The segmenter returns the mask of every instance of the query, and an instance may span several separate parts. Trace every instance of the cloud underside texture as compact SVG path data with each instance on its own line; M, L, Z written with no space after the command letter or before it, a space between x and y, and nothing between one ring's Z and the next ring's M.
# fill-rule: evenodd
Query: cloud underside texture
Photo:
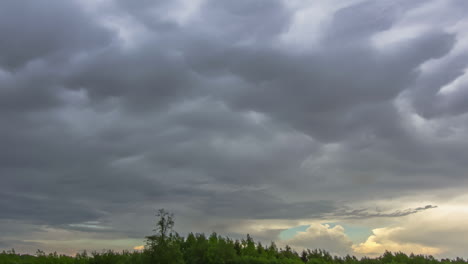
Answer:
M434 205L407 205L399 202L375 211L369 201L436 193L444 198L464 193L449 191L466 183L468 152L468 121L466 37L467 21L463 18L468 8L464 1L324 1L306 3L258 0L252 1L205 0L201 1L41 1L27 2L8 0L0 2L0 176L0 232L7 234L0 246L5 247L29 240L48 240L47 234L77 232L87 239L140 238L150 232L154 208L165 207L175 212L183 230L244 233L242 225L233 232L233 220L358 219L406 217L429 209L436 210ZM272 230L267 239L275 238L279 230Z

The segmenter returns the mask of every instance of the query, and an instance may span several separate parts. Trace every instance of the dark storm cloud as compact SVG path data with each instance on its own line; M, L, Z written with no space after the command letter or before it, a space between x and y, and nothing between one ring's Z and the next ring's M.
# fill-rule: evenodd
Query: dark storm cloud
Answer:
M206 1L199 1L200 7L198 16L201 20L193 22L189 27L199 33L203 33L208 34L212 33L222 35L229 38L223 41L243 40L253 38L268 38L279 33L287 28L291 13L280 0L268 1L264 0L250 1L231 1L223 0L219 1L211 0ZM172 33L168 31L187 30L179 25L177 21L171 20L168 14L177 9L183 9L187 2L183 1L139 1L133 2L117 0L115 5L123 13L131 15L135 20L139 21L151 30L155 30L159 33Z
M139 44L138 49L127 49L117 45L83 58L78 65L71 68L66 83L70 87L86 90L91 99L103 99L111 97L120 97L129 108L150 108L163 106L189 98L209 96L210 81L199 75L206 68L222 68L217 63L225 64L231 60L231 56L236 56L234 47L235 43L244 41L248 38L256 37L260 47L269 39L286 30L291 15L280 1L257 1L253 4L248 2L214 1L203 2L199 16L204 19L185 26L177 25L163 17L166 9L178 8L181 3L168 1L154 2L147 1L139 2L117 1L115 7L122 16L129 15L146 30L145 39ZM154 23L173 24L170 28L154 27ZM257 23L260 19L269 23ZM154 22L163 18L164 22ZM200 58L204 61L193 61ZM244 57L249 54L239 54Z
M66 202L64 199L58 200L47 197L29 197L26 195L6 193L2 193L1 196L0 208L2 208L2 219L10 219L17 220L28 219L32 214L34 217L34 221L38 223L56 224L59 223L67 222L71 219L76 219L76 221L81 221L98 218L100 216L99 212L95 212L96 210L92 208L87 208L75 202L71 201Z
M315 36L300 35L317 41L316 47L299 50L286 41L297 19L295 8L282 1L201 1L187 14L180 13L189 4L184 1L107 1L100 3L67 1L32 2L4 1L0 4L0 150L0 221L22 220L32 224L91 233L94 229L127 237L144 236L144 225L150 224L154 207L170 207L185 217L186 227L203 215L213 215L221 223L227 218L252 219L291 219L343 217L344 200L355 199L357 203L370 197L389 197L430 188L450 186L464 177L467 143L460 133L468 129L463 123L466 92L461 89L451 95L437 95L438 89L461 75L466 64L465 57L453 55L462 40L461 34L437 25L387 48L376 48L375 37L401 27L409 12L424 5L424 1L370 1L348 4L333 11ZM432 208L424 207L384 214L349 209L347 213L363 218L404 216ZM440 118L427 135L412 121L413 114L420 118ZM440 70L431 75L421 65L438 60ZM441 135L448 134L454 139L449 142ZM109 229L100 229L92 224L99 223ZM453 17L452 24L462 19Z
M338 209L333 201L290 202L284 201L270 194L258 190L256 191L233 191L215 192L195 203L196 208L213 215L221 215L227 217L236 217L254 219L276 219L274 218L285 219L312 218L322 218L326 215Z
M446 116L460 115L467 112L468 106L466 103L466 99L468 96L466 93L466 81L457 84L457 79L461 78L465 75L465 71L468 66L468 57L465 55L460 55L453 59L444 61L434 69L429 71L420 77L410 92L410 95L416 109L421 115L427 118L436 118ZM447 85L453 85L455 89L454 91L446 93L440 93L441 89ZM440 71L443 67L447 71Z
M76 56L80 54L86 54L109 44L113 38L110 31L94 23L95 19L88 16L81 10L77 4L71 1L35 1L28 3L7 0L0 3L0 31L2 35L0 43L0 87L0 108L2 115L53 107L61 103L57 95L63 83L61 76L64 72L64 67Z
M415 76L415 68L423 62L447 53L453 43L453 36L440 32L434 32L426 35L400 50L397 57L377 53L368 47L369 43L365 41L352 47L329 48L328 43L324 43L325 49L306 56L302 55L293 57L289 55L278 53L273 50L253 50L236 52L229 61L236 62L230 70L247 80L252 80L251 85L237 91L233 103L242 109L246 108L262 112L266 112L284 122L289 123L298 129L326 141L336 141L365 126L371 126L375 124L360 122L359 109L362 105L368 104L373 105L390 101L408 86ZM276 107L285 103L288 107ZM331 42L339 42L342 40L336 39ZM260 68L262 72L255 74Z
M0 31L2 34L2 41L0 41L0 65L9 70L15 70L32 60L39 60L52 57L56 59L70 59L70 55L81 52L88 52L94 48L109 42L110 34L93 23L93 19L85 15L76 4L70 1L35 1L26 3L10 0L5 0L0 5Z
M153 49L159 45L170 45L170 43L160 43L156 41L139 50L131 51L125 51L118 47L108 49L84 60L73 69L67 82L70 88L85 89L93 100L102 100L111 97L122 98L132 108L152 108L164 106L171 102L195 95L198 81L186 65L182 57L176 54L177 50Z

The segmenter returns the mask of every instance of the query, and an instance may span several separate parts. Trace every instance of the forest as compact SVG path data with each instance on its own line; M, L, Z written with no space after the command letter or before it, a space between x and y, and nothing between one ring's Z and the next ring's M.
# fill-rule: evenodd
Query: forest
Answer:
M429 264L448 263L457 264L468 263L463 258L447 259L437 259L429 255L418 255L399 252L394 253L387 251L379 257L372 258L366 257L358 258L354 256L333 256L325 250L319 249L312 250L308 249L298 253L290 247L278 248L273 241L268 246L256 241L249 235L239 240L221 236L214 233L208 236L202 233L189 233L186 238L181 236L173 230L174 224L174 218L172 214L160 208L157 215L155 234L146 237L146 244L144 250L129 252L131 251L115 252L111 250L88 253L84 251L77 254L73 257L54 253L47 254L39 249L35 255L24 255L16 253L14 249L0 253L0 264L123 264L305 264L397 264L401 263L416 264Z

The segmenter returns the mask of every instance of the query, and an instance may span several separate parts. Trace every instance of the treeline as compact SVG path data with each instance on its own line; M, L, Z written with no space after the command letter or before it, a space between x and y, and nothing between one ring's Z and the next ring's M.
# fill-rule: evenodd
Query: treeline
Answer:
M305 264L432 264L467 264L465 260L460 258L436 260L433 256L385 252L382 256L375 258L364 257L359 259L349 255L344 257L334 256L323 250L305 250L299 253L288 246L279 249L274 242L265 246L260 242L256 242L248 234L245 239L236 240L220 236L214 233L208 236L200 233L195 234L191 233L185 238L173 231L174 222L173 215L159 209L154 235L146 237L146 245L144 250L131 252L127 251L119 252L110 251L96 252L89 254L85 251L73 257L53 253L48 255L39 250L35 256L17 254L12 250L0 254L0 264L134 264Z
M452 259L436 259L432 256L385 252L382 256L375 258L364 257L359 259L353 256L340 257L331 255L323 250L306 250L299 254L293 250L287 248L274 250L269 247L262 247L260 243L256 243L254 248L246 249L242 241L230 243L231 239L212 235L208 238L202 234L193 235L196 241L192 244L185 239L179 247L171 250L171 254L175 252L180 255L170 260L167 254L161 256L155 255L149 250L130 252L126 251L120 252L109 251L86 253L86 251L79 253L74 257L53 253L33 256L16 254L10 250L0 253L0 264L148 264L159 263L170 264L174 263L209 264L298 264L308 263L313 264L467 264L465 260L460 258ZM240 251L236 245L240 245Z

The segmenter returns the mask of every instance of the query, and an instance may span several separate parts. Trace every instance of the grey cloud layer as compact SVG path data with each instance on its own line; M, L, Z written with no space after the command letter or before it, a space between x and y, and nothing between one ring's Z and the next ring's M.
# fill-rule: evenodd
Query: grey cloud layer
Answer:
M84 230L79 224L98 220L125 237L140 235L145 229L133 226L127 212L151 219L151 208L164 206L172 208L189 223L201 214L216 216L222 222L223 218L286 219L335 217L344 211L343 201L359 201L379 197L390 197L457 185L465 179L468 143L463 134L466 130L466 92L462 89L444 96L437 95L438 89L461 76L468 63L462 55L463 32L446 29L463 21L460 13L448 13L455 9L467 9L456 1L448 1L437 15L452 18L437 20L426 30L385 49L374 47L375 36L412 23L413 11L431 4L423 1L369 1L346 5L329 14L318 35L302 37L317 39L318 46L300 51L283 41L296 21L297 10L282 1L204 1L182 20L178 12L188 4L182 1L106 1L91 11L72 1L35 2L1 1L0 6L0 169L0 220L21 220L35 225ZM346 216L373 217L391 217L407 215L430 208L418 208L385 215L350 210ZM414 116L424 121L423 127L414 121ZM433 63L432 72L423 65Z
M423 207L411 208L403 210L399 210L392 212L388 213L382 212L368 212L367 209L358 209L350 211L344 211L342 214L347 217L351 218L355 218L359 219L362 218L364 219L376 217L401 217L413 214L427 210L437 208L437 206L429 205L427 205Z

